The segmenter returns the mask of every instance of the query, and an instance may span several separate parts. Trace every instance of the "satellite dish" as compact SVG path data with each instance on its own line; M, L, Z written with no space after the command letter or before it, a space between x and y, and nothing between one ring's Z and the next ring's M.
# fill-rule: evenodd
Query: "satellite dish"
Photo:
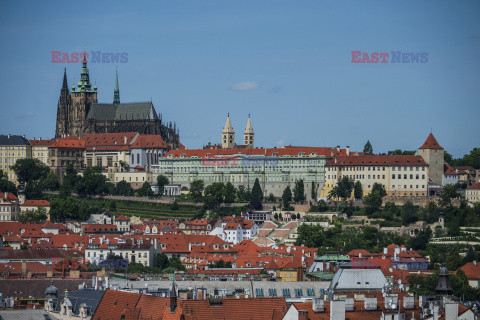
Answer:
M392 309L396 309L396 305L394 303L392 306Z

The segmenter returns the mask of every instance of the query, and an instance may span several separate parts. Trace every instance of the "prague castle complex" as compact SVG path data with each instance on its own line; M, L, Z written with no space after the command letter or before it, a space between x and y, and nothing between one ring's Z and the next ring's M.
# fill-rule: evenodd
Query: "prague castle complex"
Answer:
M173 123L164 124L161 115L156 113L155 109L151 101L145 102L121 103L118 81L118 72L116 75L113 103L98 103L98 93L96 84L93 88L89 77L89 71L87 67L87 61L84 56L82 63L81 78L76 87L74 86L69 90L67 79L66 69L64 73L63 82L58 103L56 125L55 138L60 138L66 136L82 137L86 134L103 133L137 132L141 134L160 135L164 141L168 144L171 149L178 149L179 137L179 131Z

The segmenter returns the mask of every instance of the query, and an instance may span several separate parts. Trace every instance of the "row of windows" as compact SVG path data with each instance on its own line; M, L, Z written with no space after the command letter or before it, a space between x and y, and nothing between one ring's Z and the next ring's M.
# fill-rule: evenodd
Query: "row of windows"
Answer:
M386 166L378 167L369 167L371 166L365 167L360 167L356 166L354 167L340 167L339 170L348 171L385 171ZM418 166L396 166L398 167L393 166L389 168L393 171L420 171L420 167ZM327 171L335 171L336 169L337 168L331 167L327 167ZM421 171L425 171L425 167L421 167Z
M379 175L367 175L360 174L356 175L342 175L352 179L365 179L365 176L367 176L367 179L385 179L386 176L383 174L384 175L377 174ZM404 174L403 179L412 179L410 180L417 179L425 179L425 175L423 173L421 176L418 174L415 175L411 174L410 175ZM392 174L392 179L402 179L402 174ZM337 179L337 175L332 175L332 179ZM327 179L331 180L330 179L330 175L327 175Z

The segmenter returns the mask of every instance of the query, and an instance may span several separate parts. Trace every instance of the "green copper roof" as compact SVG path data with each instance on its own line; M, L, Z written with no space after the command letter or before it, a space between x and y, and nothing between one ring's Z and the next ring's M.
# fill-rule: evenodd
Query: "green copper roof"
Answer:
M328 255L323 255L314 259L316 261L350 261L350 258L347 257L343 255L338 254L330 254Z
M91 84L89 78L89 71L87 67L87 61L85 57L85 52L84 54L84 58L82 61L81 79L78 83L75 92L93 92L91 86Z

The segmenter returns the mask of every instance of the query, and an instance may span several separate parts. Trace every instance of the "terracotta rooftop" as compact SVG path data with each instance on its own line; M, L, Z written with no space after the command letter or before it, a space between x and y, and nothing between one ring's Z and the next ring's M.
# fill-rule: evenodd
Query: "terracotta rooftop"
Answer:
M419 149L432 149L443 150L443 147L440 146L435 138L431 132L424 143Z
M360 156L342 156L336 157L325 165L327 166L427 166L427 164L421 156L409 155L362 155Z

